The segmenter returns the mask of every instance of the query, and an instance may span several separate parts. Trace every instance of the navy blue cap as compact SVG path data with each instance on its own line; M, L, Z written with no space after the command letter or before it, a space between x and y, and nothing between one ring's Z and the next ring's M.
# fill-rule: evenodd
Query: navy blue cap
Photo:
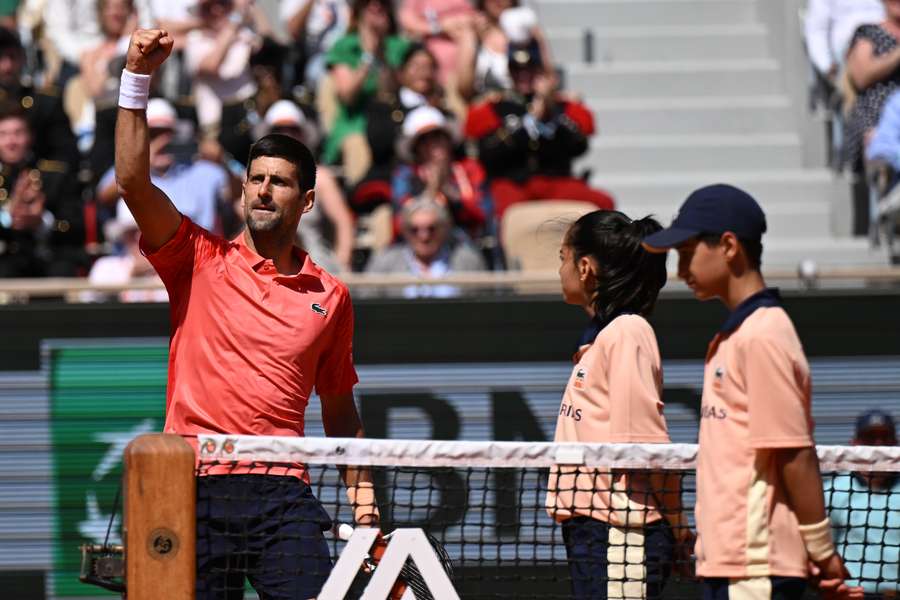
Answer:
M896 428L894 420L890 414L881 410L873 409L864 412L858 416L856 420L855 431L857 436L867 429L874 428L889 428L896 436Z
M716 184L701 188L691 193L682 205L677 216L669 227L643 238L643 246L650 251L666 251L702 234L719 234L729 231L733 233L739 238L751 241L761 241L762 235L767 229L765 215L756 200L746 192L733 186L725 184Z

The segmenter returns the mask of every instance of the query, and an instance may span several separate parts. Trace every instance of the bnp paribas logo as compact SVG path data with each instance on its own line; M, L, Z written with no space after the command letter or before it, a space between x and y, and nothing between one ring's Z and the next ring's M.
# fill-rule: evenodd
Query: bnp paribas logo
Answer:
M93 470L91 476L91 484L98 484L120 466L125 448L136 436L156 431L154 419L144 419L132 428L121 431L105 431L95 432L92 436L93 441L109 446ZM121 528L121 515L112 513L115 507L108 507L111 512L105 512L101 509L94 485L88 485L85 491L85 518L77 523L77 528L80 535L96 543L103 543L109 531L109 543L117 544L121 543L119 532Z

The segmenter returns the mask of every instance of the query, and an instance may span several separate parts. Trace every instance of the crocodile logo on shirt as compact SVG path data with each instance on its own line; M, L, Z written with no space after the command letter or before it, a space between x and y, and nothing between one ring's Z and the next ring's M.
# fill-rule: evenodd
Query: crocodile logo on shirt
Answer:
M579 368L576 372L574 381L573 386L577 389L583 389L585 384L586 372L583 368Z
M317 303L312 303L311 306L312 311L318 314L323 316L327 316L328 312L324 307Z

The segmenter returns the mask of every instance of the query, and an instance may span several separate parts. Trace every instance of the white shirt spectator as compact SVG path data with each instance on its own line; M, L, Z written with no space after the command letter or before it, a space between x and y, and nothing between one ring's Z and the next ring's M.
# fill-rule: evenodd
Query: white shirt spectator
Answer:
M105 232L108 240L115 242L120 253L99 258L93 265L87 278L92 285L126 285L136 277L153 277L158 278L148 260L141 254L138 244L140 234L136 221L124 202L120 200L116 209L116 218L106 224ZM168 300L166 289L138 290L125 290L119 291L118 298L120 302L164 302ZM108 294L100 292L84 292L79 295L83 302L102 302L110 298Z
M811 62L821 74L826 75L834 68L839 68L844 64L849 44L855 31L860 25L881 23L885 17L884 8L882 0L809 0L804 25L807 49Z
M75 65L79 64L81 53L86 49L97 45L103 40L97 14L97 0L47 0L43 14L46 35L64 60Z
M208 128L217 125L221 118L223 104L243 101L251 97L257 91L250 66L250 59L256 39L256 34L244 27L239 33L237 40L231 44L218 70L216 78L197 74L203 60L215 47L216 42L215 33L207 30L194 30L188 33L184 52L186 68L194 79L194 90L198 119L201 127Z
M135 269L135 262L139 259L130 254L105 256L98 259L91 268L88 279L92 285L126 285L132 280ZM119 302L168 302L168 296L165 289L136 289L134 290L123 290L118 293ZM86 292L81 295L81 300L87 302L101 302L107 299L107 294L92 292Z
M313 3L306 25L306 35L308 42L314 42L313 46L320 52L326 51L333 43L345 33L349 24L350 14L348 3L344 0L282 0L279 9L279 16L282 22L286 22L311 2Z
M278 15L283 23L287 23L303 9L312 3L305 27L303 42L306 63L304 77L307 85L313 85L326 73L325 53L337 40L345 34L350 20L350 9L347 0L281 0Z
M80 62L81 55L85 50L97 46L102 40L102 34L98 18L98 0L46 0L43 11L43 18L46 35L64 60L76 65ZM146 28L155 26L157 17L163 16L170 20L188 19L192 8L198 0L135 0L134 5L138 15L139 25Z
M135 4L140 18L141 27L151 27L157 25L159 17L172 21L188 21L193 15L193 10L197 3L197 0L135 0Z

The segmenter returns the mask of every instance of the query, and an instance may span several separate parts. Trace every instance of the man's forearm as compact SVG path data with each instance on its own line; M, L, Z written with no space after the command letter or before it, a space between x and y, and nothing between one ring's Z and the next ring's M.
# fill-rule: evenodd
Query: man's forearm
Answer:
M353 508L354 520L361 525L373 525L378 523L379 515L375 497L370 468L347 465L341 469L341 475L347 490L348 498ZM364 437L364 431L351 393L322 397L323 425L327 437L349 437L360 438Z
M348 492L348 496L353 508L355 522L360 525L377 525L379 521L379 513L375 496L372 474L370 468L366 466L355 466L347 465L342 472L342 477ZM365 437L361 425L354 437L360 438Z
M123 196L127 197L130 193L139 192L146 189L151 185L149 170L149 130L146 119L146 110L118 108L115 136L115 165L116 181Z
M776 453L776 463L788 497L789 504L796 515L800 524L809 524L821 522L826 516L822 484L817 455L814 447L772 450Z

